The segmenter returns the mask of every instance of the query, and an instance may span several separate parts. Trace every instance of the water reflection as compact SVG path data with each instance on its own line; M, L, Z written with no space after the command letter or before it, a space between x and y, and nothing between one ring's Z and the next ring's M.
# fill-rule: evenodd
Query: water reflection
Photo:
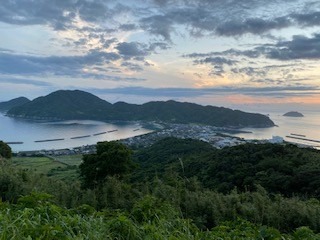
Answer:
M7 142L23 142L23 144L11 144L13 151L50 149L71 148L84 145L93 144L99 141L108 141L126 138L151 132L152 130L143 127L140 123L124 122L105 123L105 122L86 120L58 121L60 122L42 122L11 118L1 115L0 116L0 139Z

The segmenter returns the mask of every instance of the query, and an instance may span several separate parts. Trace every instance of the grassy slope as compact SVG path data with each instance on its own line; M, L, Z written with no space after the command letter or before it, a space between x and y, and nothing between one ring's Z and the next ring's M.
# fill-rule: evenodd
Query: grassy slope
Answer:
M47 175L54 178L61 179L70 180L78 178L77 166L81 163L82 157L81 155L73 155L71 156L61 156L55 157L56 161L47 157L12 157L12 161L18 168L33 170L41 174Z

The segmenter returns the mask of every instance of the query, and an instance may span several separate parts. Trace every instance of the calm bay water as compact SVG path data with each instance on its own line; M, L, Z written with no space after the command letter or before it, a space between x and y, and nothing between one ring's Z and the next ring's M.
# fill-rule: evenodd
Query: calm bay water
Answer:
M90 144L94 144L99 141L107 141L127 138L151 132L152 130L144 128L138 123L108 123L96 121L78 121L74 120L70 121L52 122L38 122L20 119L10 118L0 114L0 140L8 142L25 142L21 144L10 145L14 151L34 150L71 148ZM243 130L249 131L253 133L233 134L236 136L248 139L270 139L274 136L281 136L287 141L315 146L320 148L320 143L315 143L296 139L286 138L292 134L296 134L305 135L308 139L320 140L320 112L310 111L301 112L306 116L301 118L287 117L282 116L284 112L280 111L268 111L269 116L278 127L266 128L244 128ZM46 142L36 143L37 140L55 139L58 138L64 138L63 141ZM74 139L70 138L89 135L90 137ZM92 135L106 131L108 133L95 136ZM267 114L265 111L260 113ZM113 132L107 131L118 130Z
M268 114L269 116L278 127L266 128L259 128L261 129L253 128L245 128L242 130L250 131L253 133L248 133L234 134L237 136L247 139L270 139L274 136L279 136L284 138L284 140L291 142L309 145L314 146L318 148L320 147L320 143L317 143L285 137L294 134L305 135L304 139L305 138L311 139L315 140L320 141L320 112L308 111L303 111L304 117L286 117L282 115L285 112L275 111Z
M58 149L78 147L78 146L94 144L100 141L106 141L122 139L151 132L152 130L144 128L138 123L108 123L96 121L85 120L77 121L78 120L55 122L40 122L10 118L1 114L0 115L0 140L7 142L23 142L23 144L12 144L10 145L13 151L39 150L44 149ZM61 138L65 139L61 141L39 142L34 142L40 140L55 139L59 139ZM71 139L72 138L82 136L86 136L90 134L90 137ZM107 133L95 136L92 135L103 132L107 132Z

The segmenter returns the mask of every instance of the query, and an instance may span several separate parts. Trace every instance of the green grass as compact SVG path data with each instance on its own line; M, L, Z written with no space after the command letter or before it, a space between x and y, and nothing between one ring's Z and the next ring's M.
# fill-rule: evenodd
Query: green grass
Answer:
M76 166L80 165L80 164L82 161L82 155L67 155L63 156L55 156L54 158L59 161L68 165L72 166L76 165Z
M67 166L63 164L52 160L52 159L45 157L13 157L12 160L13 164L24 169L34 170L39 173L46 174L52 169L60 167L62 168Z
M78 177L78 166L81 162L82 155L76 155L72 156L64 156L54 157L57 161L47 157L12 157L12 163L19 168L32 170L40 174L44 174L50 177L58 179L68 180L72 180Z

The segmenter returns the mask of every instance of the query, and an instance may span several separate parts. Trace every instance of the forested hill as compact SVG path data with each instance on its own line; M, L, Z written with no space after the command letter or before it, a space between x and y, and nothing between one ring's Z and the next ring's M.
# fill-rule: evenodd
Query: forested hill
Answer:
M236 188L238 191L255 190L258 184L271 193L280 193L287 196L297 195L315 197L320 198L320 151L312 149L305 149L292 145L264 144L248 144L222 149L215 149L207 143L198 140L186 139L166 138L147 148L142 149L136 152L134 156L134 161L140 166L135 173L135 179L152 179L156 176L165 176L169 168L171 172L177 172L182 177L190 178L195 177L206 187L216 190L220 192L227 193Z
M89 93L77 90L72 91L66 90L62 90L52 93L46 96L37 98L29 103L11 109L8 113L9 116L16 117L39 119L86 119L107 121L110 120L120 120L129 121L133 120L162 121L174 123L198 123L216 126L253 127L270 127L275 124L266 116L260 114L248 113L236 110L232 110L227 108L208 106L203 106L191 103L185 103L173 101L159 102L151 102L140 105L132 104L121 102L111 104Z
M27 98L23 97L19 97L14 99L13 99L9 101L4 102L0 102L0 111L7 111L14 107L20 106L29 102L31 101Z
M106 114L108 114L111 104L89 93L77 90L73 91L64 91L60 90L43 97L39 97L28 103L22 106L20 106L10 109L7 113L7 115L12 116L25 118L44 119L90 119L94 120L99 119Z

